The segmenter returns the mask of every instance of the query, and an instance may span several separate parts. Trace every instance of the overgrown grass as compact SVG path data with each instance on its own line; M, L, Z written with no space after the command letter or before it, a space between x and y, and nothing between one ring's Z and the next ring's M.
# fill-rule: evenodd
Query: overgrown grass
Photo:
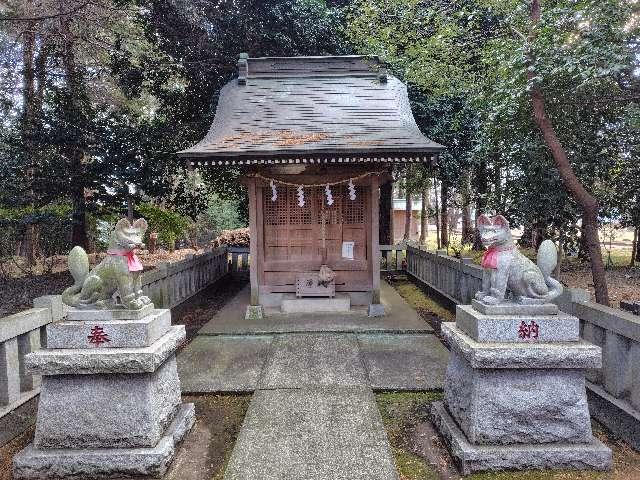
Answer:
M401 480L437 480L439 476L437 470L422 458L411 451L408 439L408 430L419 421L425 421L430 403L443 397L441 392L405 392L395 393L382 393L376 394L376 399L391 446L399 476Z
M395 459L399 475L401 480L429 480L444 477L449 478L440 470L447 467L432 465L424 458L413 453L411 445L411 431L417 425L428 421L428 412L431 402L442 399L443 395L437 392L411 393L380 393L375 396L385 426ZM491 472L479 473L466 476L464 480L640 480L640 452L635 451L622 441L612 438L597 422L593 422L594 435L613 450L613 469L609 472L558 470L540 470Z
M398 292L412 307L418 311L423 310L429 312L445 321L455 321L455 316L452 312L432 298L427 295L423 290L411 281L399 279L393 282L393 286Z

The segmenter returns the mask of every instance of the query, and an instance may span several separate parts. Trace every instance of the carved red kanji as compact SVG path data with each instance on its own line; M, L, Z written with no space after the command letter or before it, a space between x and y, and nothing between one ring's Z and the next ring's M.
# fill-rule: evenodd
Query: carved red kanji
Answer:
M96 345L94 346L99 346L104 343L110 342L110 340L107 333L105 333L103 327L99 326L94 326L91 330L91 334L87 336L89 343Z
M532 320L530 324L526 324L524 320L520 323L518 334L519 338L524 339L538 339L539 333L539 326L536 322Z

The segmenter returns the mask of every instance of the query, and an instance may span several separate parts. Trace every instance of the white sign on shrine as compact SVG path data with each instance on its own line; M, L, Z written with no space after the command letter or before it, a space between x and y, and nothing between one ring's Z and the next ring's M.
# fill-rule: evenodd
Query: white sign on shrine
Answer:
M342 257L346 259L353 260L354 258L354 248L355 242L352 241L342 242Z

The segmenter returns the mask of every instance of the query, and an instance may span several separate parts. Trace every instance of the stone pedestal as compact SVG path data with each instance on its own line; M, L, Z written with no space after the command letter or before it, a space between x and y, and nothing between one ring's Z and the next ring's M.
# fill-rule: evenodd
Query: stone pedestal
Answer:
M14 458L14 476L21 479L76 478L118 478L137 475L162 477L173 457L176 445L190 429L194 421L194 404L181 404L181 395L175 356L175 351L185 338L185 326L171 326L170 311L147 308L145 312L109 311L72 311L65 320L47 325L47 347L28 355L26 361L28 371L43 375L34 441Z
M549 305L510 305L495 307L476 305L457 306L456 322L442 324L442 332L451 348L445 383L445 401L434 404L432 417L463 474L489 470L546 468L555 469L585 469L606 470L611 467L611 450L592 436L585 386L585 369L601 367L601 349L579 339L579 319L563 313Z

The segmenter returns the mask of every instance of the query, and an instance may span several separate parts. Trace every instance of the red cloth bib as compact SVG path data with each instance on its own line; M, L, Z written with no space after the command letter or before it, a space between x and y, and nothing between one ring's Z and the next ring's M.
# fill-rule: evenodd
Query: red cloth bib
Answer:
M499 248L494 246L488 248L485 252L482 259L481 264L482 268L497 269L497 265L498 261L499 253L505 251L509 251L513 249L513 247Z
M129 272L141 271L143 270L143 266L139 259L132 250L123 250L109 249L107 252L108 255L117 256L123 256L127 257L127 263Z

